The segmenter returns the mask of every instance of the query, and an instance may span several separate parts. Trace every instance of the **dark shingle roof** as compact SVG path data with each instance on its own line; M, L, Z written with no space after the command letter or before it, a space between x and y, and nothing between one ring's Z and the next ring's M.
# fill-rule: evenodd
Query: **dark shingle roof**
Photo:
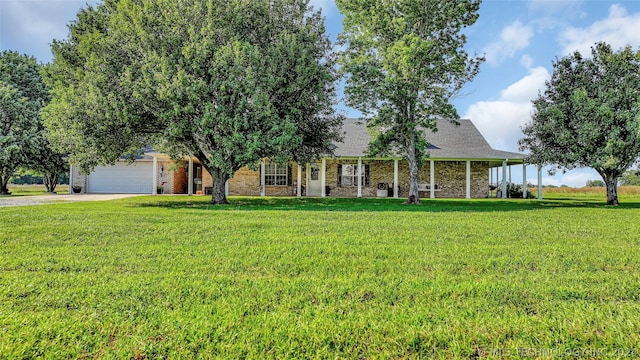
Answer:
M427 141L432 145L429 150L431 159L490 159L494 160L503 159L525 159L525 154L496 150L492 148L470 120L458 120L459 126L443 119L437 122L437 132L425 131ZM341 157L364 157L371 138L364 121L356 119L346 119L343 124L344 140L336 144L335 155Z

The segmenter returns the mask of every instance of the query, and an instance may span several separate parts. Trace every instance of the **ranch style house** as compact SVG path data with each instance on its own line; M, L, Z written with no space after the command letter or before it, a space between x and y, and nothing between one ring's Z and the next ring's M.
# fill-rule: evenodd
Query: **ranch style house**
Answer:
M343 125L344 141L335 144L335 155L324 157L316 162L305 164L281 164L264 160L256 171L245 167L237 171L225 186L228 195L260 196L375 197L408 197L408 163L400 157L368 157L366 151L371 137L364 123L356 119L346 119ZM498 197L506 197L506 187L513 165L522 165L524 180L526 176L525 154L496 150L492 148L470 120L458 120L459 126L447 121L438 121L436 132L426 131L426 138L430 145L428 158L419 172L419 184L420 198L485 198L499 185L497 191ZM212 185L212 177L204 170L198 158L188 157L179 161L172 160L168 155L150 150L132 164L120 160L114 165L97 167L88 175L81 174L77 167L71 166L70 191L90 193L187 194L191 195L210 194Z

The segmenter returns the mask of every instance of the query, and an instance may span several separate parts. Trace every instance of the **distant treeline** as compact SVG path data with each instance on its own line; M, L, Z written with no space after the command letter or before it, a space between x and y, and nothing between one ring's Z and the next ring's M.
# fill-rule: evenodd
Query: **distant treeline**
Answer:
M44 184L43 179L41 175L29 174L15 174L8 183L21 185L40 184ZM69 184L69 173L60 173L58 180L58 184Z

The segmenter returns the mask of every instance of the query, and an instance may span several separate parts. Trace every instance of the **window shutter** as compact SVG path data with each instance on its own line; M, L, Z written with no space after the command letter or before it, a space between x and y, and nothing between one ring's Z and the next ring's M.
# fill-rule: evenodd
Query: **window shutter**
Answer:
M292 185L292 166L293 165L289 164L287 166L287 184L285 185Z
M364 174L365 172L364 186L369 186L369 173L370 169L369 164L364 164Z
M337 167L337 175L338 173L337 180L337 186L340 187L341 187L342 171L342 164L338 164Z

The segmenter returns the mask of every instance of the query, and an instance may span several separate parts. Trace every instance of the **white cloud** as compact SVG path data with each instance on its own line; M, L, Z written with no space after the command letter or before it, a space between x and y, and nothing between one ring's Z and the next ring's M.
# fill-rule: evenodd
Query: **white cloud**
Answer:
M501 99L513 102L525 102L529 103L533 98L537 96L539 90L543 87L545 82L550 76L547 70L543 67L538 67L531 69L529 74L501 91Z
M562 183L573 187L581 187L586 186L587 181L592 180L599 180L602 178L596 174L595 175L590 172L585 172L581 170L577 170L579 171L574 171L563 174L562 173L561 180Z
M604 41L611 45L614 50L629 45L636 47L640 46L640 32L638 29L640 22L640 13L629 14L625 8L617 4L612 4L609 9L609 13L607 18L603 20L595 22L588 27L584 28L580 28L570 27L561 33L559 40L563 47L563 56L568 55L577 50L584 55L589 55L591 52L590 48L597 42Z
M463 116L463 118L471 119L493 148L504 150L513 150L517 149L517 140L521 125L526 123L530 117L530 105L514 103L506 101L482 101L471 105Z
M492 147L503 150L517 151L517 141L522 136L521 127L530 121L532 108L531 102L544 87L545 81L551 77L544 67L537 67L530 70L529 74L501 91L500 99L496 101L480 101L470 105L463 117L472 120Z
M587 168L574 169L563 173L559 171L553 176L547 175L548 166L542 169L542 185L550 185L557 186L566 185L572 187L585 187L588 180L601 180L601 177L595 170ZM538 182L537 176L534 177L530 175L536 174L536 170L532 172L527 172L527 182L533 184L537 184Z
M484 48L485 56L488 63L497 64L503 60L511 57L515 55L517 51L521 50L527 47L531 38L533 37L533 31L531 27L524 25L517 20L503 29L500 35L500 39L488 45Z
M521 57L520 64L524 67L528 69L531 69L533 65L534 61L534 59L530 56L526 54Z
M544 176L542 178L542 184L546 186L549 185L557 186L559 187L561 185L560 180L552 177ZM537 185L538 181L537 176L536 178L532 178L526 179L529 183Z

